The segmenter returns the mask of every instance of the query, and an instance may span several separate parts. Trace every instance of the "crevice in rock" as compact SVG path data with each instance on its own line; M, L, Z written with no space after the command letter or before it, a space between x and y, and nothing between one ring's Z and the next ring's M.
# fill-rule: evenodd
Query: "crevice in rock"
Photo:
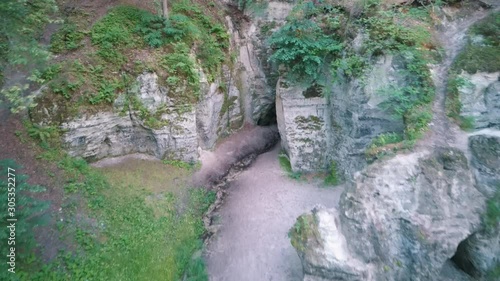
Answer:
M267 126L276 125L277 123L276 106L274 102L270 107L267 112L263 113L257 122L257 125L262 126Z
M470 238L472 235L460 242L454 255L450 260L456 267L464 272L468 275L472 277L476 277L478 275L478 271L471 260L471 256L469 250L471 247L470 242Z

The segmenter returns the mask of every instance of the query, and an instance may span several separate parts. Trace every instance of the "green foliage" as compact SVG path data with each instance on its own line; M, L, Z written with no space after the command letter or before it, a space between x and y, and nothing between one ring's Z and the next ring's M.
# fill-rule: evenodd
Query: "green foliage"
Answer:
M447 90L447 94L446 105L447 115L455 120L461 128L466 130L474 127L474 119L471 117L465 117L461 115L461 105L459 93L460 88L469 86L471 83L459 76L463 70L471 74L482 71L487 72L495 72L500 70L500 12L495 12L470 28L468 42L462 51L456 58L451 68Z
M498 263L492 268L490 272L487 273L486 278L489 278L486 280L498 280L500 277L500 263L496 262Z
M115 98L115 93L117 89L117 87L116 83L112 82L107 82L109 83L104 83L100 84L97 93L93 94L88 97L89 103L93 105L105 102L106 103L112 103Z
M397 14L391 11L379 11L371 17L359 19L359 23L363 25L368 31L370 40L368 40L365 46L365 52L372 55L379 55L385 53L404 50L410 47L418 47L430 41L430 32L421 26L406 26L398 22Z
M41 215L49 207L49 203L33 198L33 194L45 191L45 187L32 185L27 183L28 176L21 174L22 168L13 159L2 159L0 162L0 184L2 187L0 190L0 200L2 200L5 209L0 213L0 226L2 230L0 233L1 244L0 242L0 252L2 253L1 262L5 265L4 269L0 273L0 280L12 280L12 274L7 271L7 263L8 259L6 256L10 251L10 247L15 247L16 251L16 277L19 277L18 273L24 270L29 270L32 257L32 252L36 246L34 236L37 226L42 225ZM6 220L11 218L18 219L15 223L15 244L7 244L9 233L7 226L11 224ZM15 213L13 217L9 215L7 202L15 202ZM12 200L7 198L15 198L15 201Z
M204 281L208 280L208 276L204 260L200 257L197 258L191 261L186 271L186 281Z
M35 60L40 60L45 61L48 57L48 53L38 43L36 39L41 33L45 25L51 21L50 15L57 10L57 6L54 0L3 0L0 5L0 38L2 38L2 57L0 57L0 64L1 68L5 67L5 63L16 65L25 65L29 62L31 63Z
M366 159L370 162L377 160L389 155L393 155L397 151L402 148L409 144L404 141L403 135L396 133L386 133L378 136L374 139L368 148L365 153Z
M494 72L500 70L500 55L499 46L479 46L470 44L465 47L463 51L458 55L453 67L455 69L463 69L469 73L473 74L479 71L490 72Z
M33 72L30 77L28 77L29 80L38 84L43 84L53 79L60 73L62 66L59 64L52 64L41 71L37 69L33 71Z
M324 184L328 186L334 186L339 184L340 182L340 180L337 169L337 165L335 161L331 161L333 162L331 163L328 175L326 176L324 180Z
M309 239L314 237L318 237L317 228L317 222L313 214L305 214L298 217L293 227L289 231L288 236L291 240L292 246L299 251L304 252L306 243Z
M487 72L495 72L500 70L500 12L492 13L492 14L483 20L471 27L468 42L464 49L457 57L452 67L455 72L459 72L460 70L464 70L471 74L482 71Z
M164 66L168 73L167 85L174 87L189 86L188 90L196 96L199 90L200 77L196 67L196 64L192 57L190 56L188 47L183 43L175 43L174 46L174 52L166 55L163 59L162 65Z
M84 83L81 79L78 81L72 82L67 79L63 79L51 81L48 85L54 94L63 96L64 98L68 100L72 98L74 92Z
M372 141L372 145L379 147L400 142L404 140L403 139L401 135L397 133L386 133L378 136Z
M432 118L432 111L428 105L431 103L434 97L434 88L429 70L426 65L427 61L419 52L409 50L402 52L405 62L405 71L402 73L407 81L407 86L399 87L391 85L387 88L380 90L380 94L386 96L385 102L381 104L382 108L392 113L397 118L403 118L405 125L405 136L407 140L415 140L421 136L423 132L427 129L428 125Z
M35 95L34 93L25 95L26 91L30 86L27 84L21 85L17 84L8 88L5 88L0 91L1 97L3 101L7 101L10 108L11 112L16 113L23 111L31 107L36 106L33 102Z
M54 0L5 0L0 2L0 89L4 83L4 70L9 66L28 72L28 73L44 64L50 56L50 53L42 46L38 43L37 39L42 32L45 25L51 21L50 15L57 10L57 6ZM8 103L11 111L15 113L25 110L33 105L33 101L34 95L26 92L28 88L23 85L14 85L7 89L2 90L3 100Z
M172 160L166 159L162 161L164 164L179 168L189 170L191 170L199 168L200 164L195 162L193 162L191 163L178 160Z
M492 231L499 228L500 220L500 186L497 186L497 187L493 196L487 200L486 212L483 217L483 220L487 230Z
M157 48L169 44L181 43L187 46L195 46L195 50L196 58L200 60L203 68L208 72L210 81L213 81L213 77L217 74L220 69L221 64L225 61L225 53L228 49L229 45L229 36L224 26L216 22L204 13L202 7L189 1L174 2L168 20L159 15L145 14L137 28L137 30L143 37L146 43L152 47Z
M432 110L430 105L418 105L420 106L413 107L405 113L404 118L405 126L406 124L405 135L406 139L410 140L414 140L419 139L428 128L428 125L432 119Z
M270 60L276 63L286 65L289 69L290 80L299 80L307 83L311 83L318 79L326 62L326 57L338 54L342 48L342 44L332 36L325 33L321 27L314 21L310 19L295 19L288 22L269 38L269 43L274 51L270 58Z
M62 53L68 51L76 50L82 46L82 41L85 35L85 33L79 30L78 25L70 23L65 23L57 32L52 35L51 40L50 46L50 50L55 53Z
M302 178L302 174L299 172L294 172L292 169L290 161L287 155L283 153L279 154L278 158L280 165L287 175L289 177L295 180L299 180Z
M185 273L189 280L208 280L203 261L199 258L192 259L193 253L200 251L203 244L201 238L205 230L203 225L202 216L216 199L215 193L201 189L188 189L187 198L177 198L169 192L153 193L140 186L131 186L126 183L113 183L101 172L89 166L84 159L71 157L57 149L49 149L44 155L45 159L56 162L64 172L66 183L64 190L67 196L84 198L96 224L90 228L84 225L73 226L74 221L70 218L61 223L59 229L67 235L71 235L77 243L75 252L62 252L57 258L37 272L33 270L23 272L28 280L114 280L118 278L122 280L180 280ZM66 206L66 213L71 212L71 206ZM180 204L184 205L181 209L177 209Z
M36 124L32 124L28 129L28 135L32 138L41 143L47 144L49 141L50 143L52 139L57 139L59 136L59 131L57 127L51 126L41 126Z
M492 46L500 46L500 12L495 12L490 15L476 24L472 26L470 32L474 35L480 35L484 37L484 44Z
M343 57L332 61L331 65L332 69L332 75L336 76L341 75L345 77L360 77L364 72L369 62L364 57L354 54L349 54Z
M126 48L131 48L139 44L139 39L134 34L134 29L139 23L141 19L146 12L130 6L118 6L112 10L92 27L91 34L91 42L99 47L97 54L106 60L115 63L121 63L125 61L125 58L120 51Z

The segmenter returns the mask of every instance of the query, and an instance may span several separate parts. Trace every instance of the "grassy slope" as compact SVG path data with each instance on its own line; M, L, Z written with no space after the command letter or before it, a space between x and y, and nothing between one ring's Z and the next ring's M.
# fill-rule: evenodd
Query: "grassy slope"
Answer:
M38 158L54 167L46 172L53 177L57 175L60 185L54 187L63 198L56 204L60 209L51 208L49 213L52 223L48 226L63 246L59 248L59 255L43 261L44 247L30 248L25 251L35 250L38 254L20 262L17 275L8 277L17 280L179 280L185 272L189 280L207 280L203 262L199 256L192 259L193 254L202 247L201 237L204 231L201 216L213 199L213 194L203 190L190 188L186 182L192 171L186 170L183 165L131 161L125 165L97 170L88 166L84 160L70 157L61 151L56 127L37 127L27 123L29 133L21 130L15 132L27 142L28 134L42 147ZM47 92L38 101L40 106L58 104L60 110L55 114L54 125L82 110L93 112L109 108L117 95L125 93L132 87L135 76L145 71L156 71L160 77L160 84L176 87L188 87L173 96L178 104L191 103L196 100L196 81L188 85L178 84L196 73L194 67L202 67L211 80L217 76L226 57L228 39L222 24L221 10L212 2L172 1L170 31L160 31L160 36L152 34L168 25L148 11L129 6L100 7L96 10L86 10L84 3L72 9L60 9L67 11L62 29L52 37L51 50L58 54L53 63L44 69L33 71L33 83L47 86ZM129 100L146 120L156 118L141 112L141 105ZM43 199L55 200L50 193L43 193ZM163 40L160 44L152 43L151 38ZM111 4L122 4L129 1L115 1ZM206 8L201 9L197 2L204 4ZM160 27L151 26L159 22ZM192 50L196 60L190 56ZM31 116L37 118L35 110ZM44 232L50 230L35 228Z
M194 280L207 280L203 262L200 257L192 259L193 254L202 247L202 235L204 231L202 216L214 198L213 194L201 189L191 189L186 183L193 171L157 162L138 160L129 160L115 166L98 169L90 167L84 160L70 157L60 150L49 148L58 142L55 137L41 144L47 149L38 157L57 164L64 183L64 198L60 210L65 216L56 225L61 241L69 242L70 246L60 252L58 256L49 263L45 263L36 257L28 262L24 261L18 271L17 277L24 280L178 280L185 273Z
M197 101L199 86L199 78L198 69L202 67L210 82L220 74L221 66L228 58L228 35L222 21L223 10L218 8L214 2L204 3L207 7L200 6L196 1L182 0L171 2L169 22L148 11L131 6L122 5L109 9L107 13L97 20L94 14L78 8L64 16L65 22L59 31L52 36L51 50L59 54L53 65L34 73L33 78L38 84L47 86L45 93L38 101L38 109L49 107L54 103L59 105L58 111L51 113L55 124L82 111L94 112L110 108L113 102L119 94L125 94L127 103L137 110L140 117L153 127L161 126L158 120L164 110L150 114L133 96L127 94L134 91L135 77L146 71L155 71L159 76L159 83L170 88L169 95L178 105L191 104ZM32 116L36 122L42 118L34 109Z

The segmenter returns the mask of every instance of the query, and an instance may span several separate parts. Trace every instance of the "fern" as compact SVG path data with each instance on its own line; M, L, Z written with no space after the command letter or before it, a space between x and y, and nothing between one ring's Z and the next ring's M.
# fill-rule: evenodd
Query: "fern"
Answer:
M330 57L338 55L342 49L343 44L333 36L325 32L314 20L308 19L294 19L286 24L271 36L268 41L274 51L270 58L270 61L288 66L290 78L307 82L312 82L318 78L323 67Z

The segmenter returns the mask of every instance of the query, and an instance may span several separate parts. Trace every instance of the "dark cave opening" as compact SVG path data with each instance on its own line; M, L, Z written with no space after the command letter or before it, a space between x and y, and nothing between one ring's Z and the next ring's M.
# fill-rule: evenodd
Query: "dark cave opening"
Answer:
M268 110L260 116L260 117L257 122L257 125L262 126L268 126L277 124L276 107L275 103L272 103L272 104Z
M476 268L471 259L470 248L471 250L470 240L469 242L470 235L468 238L460 242L454 255L450 260L456 267L464 272L468 275L472 277L476 277L478 272Z

